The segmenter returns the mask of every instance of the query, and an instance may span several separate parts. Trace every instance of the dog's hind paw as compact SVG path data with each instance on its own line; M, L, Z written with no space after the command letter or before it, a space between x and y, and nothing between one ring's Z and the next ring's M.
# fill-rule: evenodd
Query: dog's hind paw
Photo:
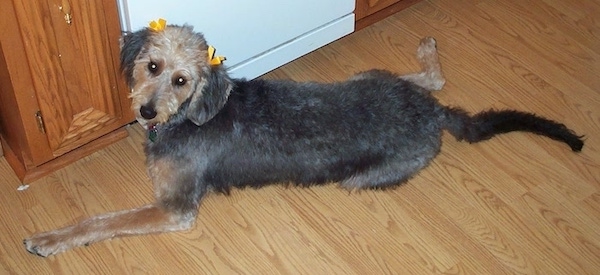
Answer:
M422 60L433 54L437 54L437 45L436 40L432 37L425 37L421 39L418 49L417 56L419 60Z
M446 81L441 70L441 66L437 50L437 44L436 40L432 37L424 37L420 42L419 46L417 50L417 57L422 67L423 72L423 76L419 83L424 87L429 90L441 90L445 84Z

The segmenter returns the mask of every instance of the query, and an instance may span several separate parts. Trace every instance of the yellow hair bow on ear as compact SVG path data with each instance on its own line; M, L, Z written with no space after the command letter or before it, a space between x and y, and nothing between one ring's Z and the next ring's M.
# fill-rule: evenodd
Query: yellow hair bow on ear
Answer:
M158 32L164 30L166 26L166 20L162 18L157 19L159 20L151 21L149 24L149 28L153 30Z
M210 65L219 65L223 63L226 59L224 56L215 56L216 50L213 46L208 46L208 60Z

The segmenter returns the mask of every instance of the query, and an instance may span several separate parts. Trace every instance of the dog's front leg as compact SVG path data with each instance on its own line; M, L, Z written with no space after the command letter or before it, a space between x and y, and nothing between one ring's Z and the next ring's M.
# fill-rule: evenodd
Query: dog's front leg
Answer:
M90 218L74 225L59 229L38 234L24 240L25 248L31 253L44 257L62 252L78 246L88 245L92 243L120 236L147 234L182 230L190 228L194 223L196 212L182 214L166 210L162 207L156 204L152 204L140 208L104 214Z

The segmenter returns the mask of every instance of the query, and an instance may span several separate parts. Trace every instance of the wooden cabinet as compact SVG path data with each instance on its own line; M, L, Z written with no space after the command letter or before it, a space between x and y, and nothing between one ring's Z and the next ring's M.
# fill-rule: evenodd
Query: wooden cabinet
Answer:
M355 26L355 30L361 29L380 20L381 20L390 15L406 8L420 1L421 0L356 0L355 17L356 22Z
M28 182L84 156L127 135L122 126L134 120L129 107L128 91L119 70L119 39L121 35L116 1L88 0L4 0L0 12L0 125L4 155L21 180Z

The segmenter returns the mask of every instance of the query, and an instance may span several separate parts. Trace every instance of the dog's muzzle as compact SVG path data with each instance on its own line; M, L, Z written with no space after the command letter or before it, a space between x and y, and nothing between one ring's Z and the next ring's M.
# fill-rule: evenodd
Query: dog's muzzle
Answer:
M140 110L139 110L142 117L149 120L155 118L157 114L156 110L152 107L150 106L144 105L140 107Z

